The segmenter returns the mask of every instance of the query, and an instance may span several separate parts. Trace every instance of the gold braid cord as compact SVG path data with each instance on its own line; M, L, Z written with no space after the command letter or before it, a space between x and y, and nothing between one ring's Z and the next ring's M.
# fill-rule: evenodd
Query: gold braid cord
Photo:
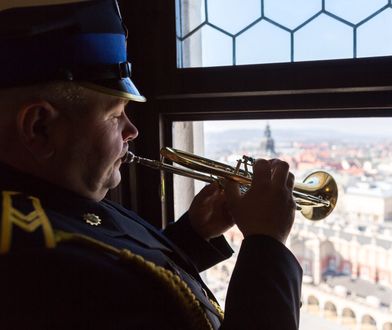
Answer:
M213 299L209 299L210 302L214 307L219 314L221 322L222 320L223 322L224 316L224 312L220 305L215 301Z
M143 270L150 274L163 285L176 301L187 317L191 322L191 326L196 330L208 329L213 330L213 327L202 307L200 303L187 284L180 277L169 270L157 265L152 262L146 260L141 256L133 253L127 249L119 249L113 246L94 239L85 235L65 232L61 231L55 231L55 237L57 243L72 241L73 242L78 242L89 247L100 250L104 252L108 252L120 258L120 260L137 265L139 269ZM210 299L210 301L217 310L223 321L223 312L218 304Z

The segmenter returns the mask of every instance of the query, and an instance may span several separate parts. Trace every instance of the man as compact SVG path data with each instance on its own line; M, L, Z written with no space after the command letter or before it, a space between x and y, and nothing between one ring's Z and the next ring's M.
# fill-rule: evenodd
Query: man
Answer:
M294 178L285 162L258 160L255 165L252 186L246 194L241 195L237 184L227 181L223 190L216 184L206 186L194 200L189 211L177 222L160 232L132 212L104 198L108 190L118 185L121 178L119 170L129 142L137 137L138 131L124 112L127 101L145 101L130 79L130 66L126 60L125 35L116 0L13 0L0 3L1 84L0 99L0 187L2 191L2 214L0 226L0 289L1 295L0 324L3 329L288 329L298 329L299 317L301 270L294 256L283 246L293 223L295 204L292 197ZM237 225L245 236L229 286L224 319L213 296L201 279L198 273L231 255L232 251L221 234L233 225Z

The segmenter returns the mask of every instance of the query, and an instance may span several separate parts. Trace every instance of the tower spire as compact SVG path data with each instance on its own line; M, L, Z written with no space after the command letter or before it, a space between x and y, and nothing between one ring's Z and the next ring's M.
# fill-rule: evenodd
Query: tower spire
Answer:
M261 140L260 146L261 148L262 153L268 156L275 156L276 154L275 149L274 140L272 137L272 135L270 127L269 122L267 122L264 132L264 136Z

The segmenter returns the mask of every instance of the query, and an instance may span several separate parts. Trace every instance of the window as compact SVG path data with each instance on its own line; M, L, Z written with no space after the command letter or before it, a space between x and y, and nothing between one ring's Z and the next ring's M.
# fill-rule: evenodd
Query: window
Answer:
M384 266L392 262L392 227L388 219L389 210L386 206L392 194L392 117L378 118L347 118L295 119L177 122L173 122L173 146L233 166L244 154L252 157L273 158L277 157L288 162L299 183L308 174L320 169L329 172L339 185L339 198L334 211L327 218L313 223L297 212L294 226L287 244L303 267L304 277L302 292L303 298L311 295L322 301L327 298L332 306L341 305L344 297L342 308L334 313L322 313L304 301L301 311L301 330L313 329L315 325L331 329L346 329L338 321L346 316L340 313L347 308L354 313L346 326L356 325L360 327L363 322L354 316L364 312L374 319L377 324L385 325L385 320L392 319L392 273ZM230 276L235 264L236 253L234 257L204 272L204 279L223 305ZM204 184L182 177L174 176L174 201L175 217L179 217L188 207L193 197ZM239 251L243 237L236 227L225 234L235 252ZM183 133L185 127L192 127L192 139L188 139L185 146ZM367 217L358 216L358 210L362 213ZM373 222L376 215L379 222ZM185 190L190 196L184 195Z
M306 269L303 298L319 290L319 300L327 292L334 292L336 297L344 297L348 302L347 308L358 312L354 305L363 303L364 298L354 298L370 294L357 289L365 285L377 298L378 278L376 274L384 267L375 261L377 248L387 258L389 248L383 249L380 245L392 245L392 237L384 238L389 229L388 223L389 187L377 187L375 176L381 173L377 164L388 149L385 145L389 133L388 118L360 118L331 119L337 117L385 115L386 102L378 108L376 98L368 99L369 108L364 109L364 104L355 103L373 88L366 87L361 94L359 87L352 95L346 87L361 84L354 71L348 74L347 84L343 82L340 68L349 69L352 64L363 71L367 60L320 62L311 65L309 61L313 61L385 56L392 54L390 29L391 2L349 1L225 1L224 6L220 1L180 1L180 12L188 11L188 17L177 25L178 68L205 67L204 71L199 70L199 79L208 85L210 80L225 91L215 98L204 92L204 86L200 86L201 92L189 97L197 104L191 107L188 117L206 107L205 118L218 117L223 119L238 118L235 122L219 121L189 122L173 121L173 147L185 147L183 138L176 140L177 132L184 132L185 125L192 128L188 132L198 144L189 150L230 164L244 154L251 156L278 156L288 161L298 177L313 168L323 168L332 172L339 182L340 196L335 212L324 221L313 224L298 214L289 245ZM338 330L337 313L317 312L312 314L313 306L304 305L301 329L311 329L316 325ZM225 295L225 274L233 268L234 260L206 272L205 277L223 303ZM177 216L187 208L192 196L186 202L181 184L182 179L174 178L174 211ZM279 142L271 143L271 131L278 135L280 126L285 124L291 127ZM237 252L242 236L237 230L228 233L228 238ZM212 139L211 129L219 130L229 125L238 126L237 137L234 131L216 133ZM198 183L188 183L189 191L197 192L200 187ZM370 242L367 235L381 236L385 241ZM233 69L227 67L247 64L270 64ZM390 173L384 172L380 179L385 183L389 182ZM375 74L376 85L381 86L382 74ZM358 326L365 322L354 317L349 320ZM331 294L329 305L335 307L337 299ZM248 118L263 118L269 121L244 121ZM380 135L371 142L368 135L376 132ZM382 288L392 294L392 282ZM340 86L344 89L327 91L330 86ZM384 316L392 318L389 304ZM323 82L326 68L332 75ZM182 76L192 78L192 71L185 71ZM214 71L206 67L226 66ZM265 128L251 132L250 126ZM345 137L337 133L340 126L343 130ZM212 105L202 101L213 98ZM316 90L319 85L323 85L321 94ZM217 83L219 73L225 77ZM204 144L199 142L204 133ZM316 319L322 313L325 319ZM336 100L339 110L333 107ZM368 255L364 261L361 254ZM310 119L318 116L324 119ZM231 81L236 87L229 86ZM386 162L392 161L386 156Z

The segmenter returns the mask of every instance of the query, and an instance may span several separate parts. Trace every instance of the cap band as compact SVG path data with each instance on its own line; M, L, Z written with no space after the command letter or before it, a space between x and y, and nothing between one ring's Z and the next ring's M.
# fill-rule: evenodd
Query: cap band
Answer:
M83 66L74 67L73 69L64 69L59 71L55 78L61 80L90 81L115 80L130 78L131 76L131 64L128 62L123 62L118 64L103 64Z

